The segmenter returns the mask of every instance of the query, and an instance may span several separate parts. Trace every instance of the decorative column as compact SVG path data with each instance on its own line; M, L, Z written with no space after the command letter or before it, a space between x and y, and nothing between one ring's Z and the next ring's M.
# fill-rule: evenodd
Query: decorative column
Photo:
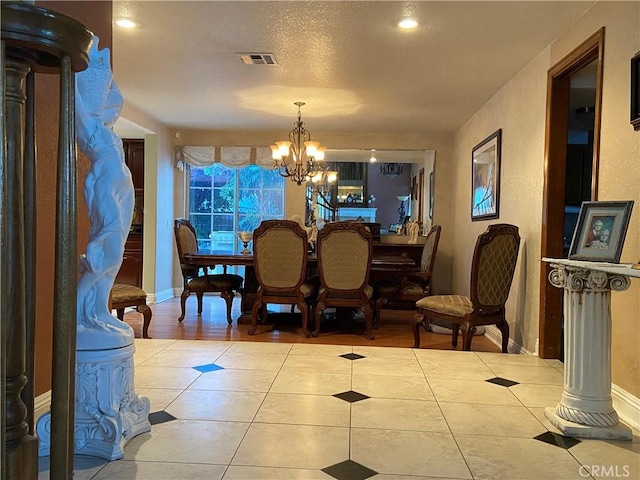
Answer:
M633 434L629 428L619 423L618 415L613 407L611 393L611 310L610 299L612 290L621 291L628 289L631 276L640 276L639 272L625 265L544 258L545 262L551 263L553 269L548 278L552 285L564 289L564 348L565 352L564 391L559 404L554 408L546 408L545 417L566 435L574 437L631 440Z

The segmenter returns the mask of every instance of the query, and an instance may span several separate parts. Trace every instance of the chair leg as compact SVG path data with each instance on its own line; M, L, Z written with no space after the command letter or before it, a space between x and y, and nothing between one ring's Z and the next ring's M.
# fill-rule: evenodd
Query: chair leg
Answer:
M124 321L124 313L125 309L124 308L120 308L116 310L117 317L120 321Z
M506 319L503 318L501 322L497 324L498 328L500 329L502 336L502 353L508 353L509 330L509 326L506 320Z
M203 292L197 292L196 294L197 296L198 308L197 312L199 316L201 316L203 309Z
M262 302L260 298L256 299L252 308L251 316L252 320L252 325L249 330L248 333L250 335L256 334L255 333L257 329L258 319L258 314L262 307Z
M414 344L412 348L420 348L420 334L419 329L420 325L424 322L424 315L419 311L411 318L410 323L414 338Z
M458 341L458 337L460 328L459 324L452 323L452 345L453 347L457 347Z
M314 320L315 324L315 328L311 335L316 338L319 334L321 319L321 317L323 313L325 308L326 308L323 302L318 302L316 305L315 309Z
M178 318L178 321L181 322L184 320L186 309L186 299L189 297L190 293L188 290L183 290L182 294L181 295L181 314Z
M233 321L231 316L232 306L234 295L233 291L225 291L221 292L221 297L225 300L226 304L226 308L227 320L228 324L231 325Z
M463 351L471 351L471 343L474 336L478 328L468 323L462 324L463 344Z
M370 340L374 340L375 336L373 333L372 322L373 310L371 307L370 302L363 304L362 309L365 315L365 337Z
M386 298L379 298L375 303L375 311L374 324L374 328L377 329L379 328L379 324L381 313L381 308L389 302Z
M297 304L297 305L301 313L302 319L302 326L303 334L305 338L309 338L310 334L308 327L308 322L309 310L305 302L303 301ZM293 310L294 305L292 305Z
M142 337L146 339L152 338L148 335L148 330L152 316L152 312L149 306L144 304L137 306L137 311L143 315L143 324Z

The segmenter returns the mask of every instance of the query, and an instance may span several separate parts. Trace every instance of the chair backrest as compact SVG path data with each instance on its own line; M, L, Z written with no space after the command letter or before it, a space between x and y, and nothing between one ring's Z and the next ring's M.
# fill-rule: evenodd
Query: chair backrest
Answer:
M271 289L287 289L294 290L304 281L306 274L308 244L306 231L302 229L297 222L289 220L264 220L253 233L253 248L255 273L259 284L264 288Z
M422 253L420 270L421 272L432 273L434 264L441 232L441 225L434 225L427 235Z
M196 233L194 228L188 220L183 218L176 218L174 225L174 230L178 255L183 275L186 278L194 277L198 275L198 268L184 262L184 254L198 253L198 247Z
M486 309L495 309L504 307L508 297L514 274L519 250L520 238L517 226L506 224L495 224L489 226L486 232L480 235L477 240L472 261L471 284L470 298L475 307Z
M368 285L372 256L372 233L360 222L337 222L326 224L318 233L317 245L318 265L322 285L326 288L334 290L360 290Z

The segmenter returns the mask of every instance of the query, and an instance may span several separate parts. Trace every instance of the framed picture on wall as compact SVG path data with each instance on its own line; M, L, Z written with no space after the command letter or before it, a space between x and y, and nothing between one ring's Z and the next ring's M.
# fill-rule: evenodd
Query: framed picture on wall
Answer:
M472 149L471 216L472 221L491 219L497 219L499 215L500 166L501 160L501 128L478 144Z
M582 202L577 224L574 233L569 253L569 259L580 260L619 263L634 201L596 201L594 202Z
M634 130L640 130L640 51L631 60L631 113L630 120Z

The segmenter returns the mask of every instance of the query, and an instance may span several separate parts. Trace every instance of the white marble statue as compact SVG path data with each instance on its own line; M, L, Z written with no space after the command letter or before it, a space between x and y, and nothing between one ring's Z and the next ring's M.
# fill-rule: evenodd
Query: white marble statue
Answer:
M87 69L76 74L76 132L78 147L91 163L84 185L84 197L91 223L86 254L81 256L80 267L81 277L77 285L78 350L117 348L133 343L133 330L125 323L118 320L109 310L109 295L122 261L125 243L130 229L134 205L134 190L130 172L125 163L122 141L113 131L113 126L123 108L123 98L113 79L110 67L109 48L98 50L99 37L95 37L89 55L89 65Z
M406 228L407 234L409 237L407 244L417 244L420 226L418 222L416 221L412 221L407 224Z

